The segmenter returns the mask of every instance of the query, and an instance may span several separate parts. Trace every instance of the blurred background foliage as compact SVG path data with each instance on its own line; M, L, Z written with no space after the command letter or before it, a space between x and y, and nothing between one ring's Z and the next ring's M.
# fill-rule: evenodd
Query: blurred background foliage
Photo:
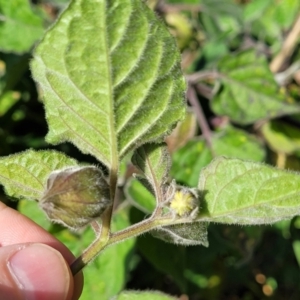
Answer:
M148 0L148 5L162 17L175 37L182 54L182 65L188 84L187 99L189 107L186 118L166 140L173 159L171 174L180 184L196 187L200 171L205 166L216 156L221 155L266 163L282 168L299 171L300 164L300 0ZM81 299L109 299L124 289L147 290L159 290L181 299L244 299L300 299L300 216L290 220L267 226L238 227L210 224L209 229L209 248L197 246L185 247L165 243L148 234L111 247L85 270L85 287ZM72 144L48 145L44 140L47 130L39 88L34 83L28 66L35 43L40 39L44 31L56 18L69 0L0 0L0 155L4 156L29 149L56 149L82 161L97 164L93 157L81 154ZM113 222L113 229L118 230L143 219L153 210L154 200L150 193L135 180L129 179L134 171L128 157L123 162L119 180L118 201ZM90 229L75 234L57 225L50 224L34 202L22 200L17 202L7 198L2 191L0 195L2 201L33 219L62 241L77 255L94 239Z

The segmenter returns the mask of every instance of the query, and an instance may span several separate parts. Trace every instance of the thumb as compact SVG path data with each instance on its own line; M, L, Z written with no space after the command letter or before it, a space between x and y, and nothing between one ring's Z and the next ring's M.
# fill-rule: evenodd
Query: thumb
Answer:
M60 252L51 247L44 244L32 243L20 244L12 245L0 248L0 291L1 299L6 300L23 300L28 299L32 300L36 299L43 300L69 300L72 298L73 284L73 278L66 262Z

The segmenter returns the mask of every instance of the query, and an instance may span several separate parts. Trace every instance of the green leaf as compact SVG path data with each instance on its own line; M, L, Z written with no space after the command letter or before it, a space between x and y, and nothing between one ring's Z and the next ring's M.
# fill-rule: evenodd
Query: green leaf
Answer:
M299 11L300 5L299 1L297 0L281 0L275 3L277 4L274 7L273 5L268 8L270 8L268 12L268 18L266 18L266 20L263 18L264 23L267 24L267 23L271 18L272 16L274 24L275 22L279 24L281 29L287 30L288 29L292 26L296 19Z
M165 144L145 144L136 150L132 158L132 163L143 172L144 175L151 185L155 193L156 197L159 201L163 201L162 189L162 185L166 183L168 176L170 168L170 157L167 148Z
M124 291L117 296L112 298L111 300L173 300L178 299L162 293L161 292L151 291L144 292L136 291Z
M40 85L43 91L47 118L50 130L47 136L49 142L55 144L67 141L74 143L82 152L91 154L109 167L116 167L119 160L130 150L142 144L165 136L178 121L184 118L185 110L183 99L185 87L185 81L180 69L180 56L174 40L165 26L141 0L117 0L113 1L85 0L74 0L52 28L48 31L35 52L32 68L34 78Z
M208 248L207 231L207 224L202 222L195 222L191 223L166 226L165 226L151 232L153 236L162 240L166 242L182 245L188 246L189 245L202 245Z
M300 150L300 132L299 128L280 121L273 120L264 124L261 129L264 136L271 149L272 149L276 152L290 154Z
M33 11L30 5L28 0L0 0L0 47L1 51L6 52L12 52L21 53L29 51L35 41L40 38L44 30L43 27L43 19Z
M247 4L244 9L243 16L244 14L243 18L245 22L250 22L256 19L258 19L262 17L265 13L265 12L270 5L270 4L274 4L272 0L256 0Z
M258 140L255 136L248 134L246 131L240 130L231 126L227 126L227 127L212 136L212 147L214 155L219 156L224 155L229 157L243 159L247 159L255 161L263 161L266 155L265 150L262 144Z
M199 14L201 25L205 28L206 42L201 47L206 61L210 64L216 65L214 64L221 57L228 53L230 47L229 42L239 34L241 29L241 19L242 13L241 6L236 3L232 0L201 0L201 10L203 13Z
M212 159L212 155L210 151L203 140L194 140L189 142L183 147L173 153L172 159L171 176L176 179L176 181L181 183L192 187L196 187L199 179L199 175L202 168L208 164Z
M5 188L6 193L10 196L18 198L37 199L41 199L47 179L50 173L55 170L71 166L76 166L77 164L76 160L68 157L62 153L54 151L39 151L29 150L24 152L0 158L0 182Z
M156 201L154 196L139 180L135 179L132 179L127 182L124 191L127 199L138 209L144 212L145 213L150 214L155 209L156 205Z
M273 118L284 115L293 114L300 112L300 107L283 101L283 97L279 96L278 87L264 57L256 55L254 51L245 51L235 55L229 55L225 57L219 62L218 69L222 86L214 97L211 105L213 110L216 114L228 116L232 121L241 124L250 124L259 120Z
M43 228L47 230L52 226L52 224L47 218L36 202L23 200L20 200L18 204L18 211L24 215L31 219L36 223Z
M271 51L275 52L279 51L282 46L282 41L284 38L284 32L290 29L294 22L299 12L300 4L298 0L279 0L274 2L273 0L256 0L248 3L245 7L244 14L244 19L246 23L251 22L251 24L247 24L247 26L251 31L252 34L260 40L263 40L271 44Z
M274 168L263 164L221 157L218 157L208 166L202 170L199 180L198 187L202 195L200 199L201 207L199 219L203 221L210 221L222 223L237 224L269 224L280 220L287 219L300 214L300 176L296 173L286 171Z
M201 0L202 9L205 14L216 17L220 17L224 15L227 16L233 16L238 19L241 18L241 6L236 3L232 0Z

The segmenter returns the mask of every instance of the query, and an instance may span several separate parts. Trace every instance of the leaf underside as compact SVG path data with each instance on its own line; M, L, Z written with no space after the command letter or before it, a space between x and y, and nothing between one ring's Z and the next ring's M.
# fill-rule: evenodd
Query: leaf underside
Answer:
M54 144L69 141L75 144L82 152L91 154L109 167L113 165L130 150L144 143L158 139L167 134L176 123L183 118L185 113L184 96L185 84L180 67L180 57L175 42L164 25L141 0L74 0L52 28L48 31L35 52L33 61L31 65L34 78L42 87L49 130L47 141Z
M200 202L201 209L199 218L203 221L208 221L233 224L266 224L275 222L283 219L287 219L300 214L300 177L297 173L276 169L270 166L258 163L244 161L236 159L230 159L222 157L217 157L210 165L203 169L200 176L198 188L202 194Z
M166 144L162 143L163 144L146 144L136 149L132 158L132 162L137 168L141 170L143 174L152 187L152 189L155 193L156 197L159 202L163 200L162 190L162 186L166 183L170 169L171 161L170 156L167 149ZM140 180L140 176L136 178ZM143 180L140 181L143 183Z
M208 248L207 232L207 228L208 224L204 222L194 222L192 223L181 224L166 226L162 227L156 230L151 231L152 235L155 237L165 241L166 242L182 245L188 246L189 245L202 245Z

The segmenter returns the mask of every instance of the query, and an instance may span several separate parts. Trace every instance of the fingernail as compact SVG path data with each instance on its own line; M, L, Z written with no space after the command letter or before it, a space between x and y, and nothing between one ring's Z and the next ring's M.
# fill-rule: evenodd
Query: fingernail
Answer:
M68 269L67 269L66 264L61 254L53 248L43 244L31 244L15 253L9 260L8 267L21 292L25 300L48 299L66 299L67 296L70 278Z

